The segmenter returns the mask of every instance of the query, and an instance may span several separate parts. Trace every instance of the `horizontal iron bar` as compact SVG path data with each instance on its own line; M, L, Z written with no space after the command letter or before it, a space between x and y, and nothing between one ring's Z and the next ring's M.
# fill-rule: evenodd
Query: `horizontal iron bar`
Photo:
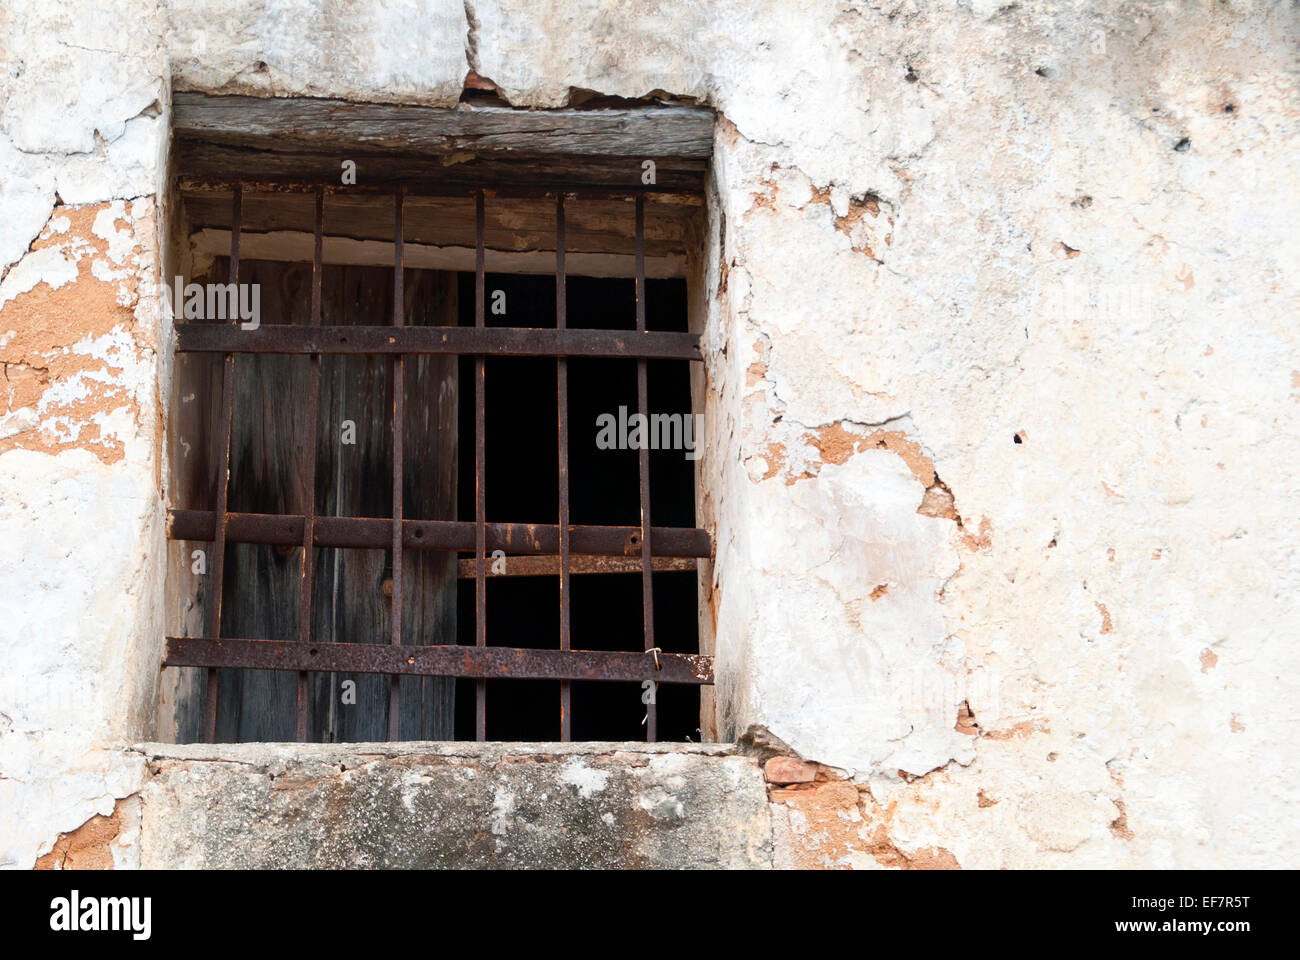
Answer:
M639 573L642 569L642 557L575 555L570 558L569 574L573 575ZM561 557L557 555L522 555L509 558L500 572L495 573L489 568L488 577L560 576L561 571ZM652 570L656 572L695 572L697 568L697 559L693 557L655 557L652 561ZM475 579L475 559L461 559L459 563L458 579Z
M658 666L653 653L533 649L447 645L421 646L397 646L386 643L305 643L261 640L167 637L163 667L210 667L427 676L447 676L482 679L543 679L613 681L645 681L697 685L713 683L713 658L707 655L658 653Z
M248 331L233 323L177 324L178 350L185 352L307 354L438 354L451 355L579 357L617 357L662 359L702 360L698 335L686 332L527 328L333 326L265 325Z
M392 519L316 516L313 542L316 547L349 548L391 548ZM280 545L302 545L304 518L300 515L228 513L226 542ZM559 524L490 523L486 525L487 551L502 550L507 554L553 554L559 551ZM472 551L476 550L474 522L402 520L403 546L408 549L452 551ZM605 556L640 556L641 528L629 526L570 526L571 553ZM707 531L699 528L653 527L651 537L652 555L664 557L709 557L711 547ZM211 541L215 535L215 519L212 511L169 509L167 531L169 540Z

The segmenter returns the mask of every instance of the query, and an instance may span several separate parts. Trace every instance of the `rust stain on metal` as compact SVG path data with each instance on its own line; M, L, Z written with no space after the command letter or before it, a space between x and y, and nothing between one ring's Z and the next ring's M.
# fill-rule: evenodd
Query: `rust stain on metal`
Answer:
M398 329L360 326L267 325L246 331L230 324L184 323L176 325L177 349L182 352L280 354L292 355L443 354L486 356L535 356L702 360L698 334L643 330L631 334L602 329L477 327L443 328L411 326Z
M323 643L311 644L253 639L167 637L163 667L194 666L295 671L345 672L418 676L452 676L478 679L501 678L639 681L649 678L661 683L708 684L713 683L713 657L697 654L660 653L658 670L654 658L641 651L624 652L442 645L414 647L380 643Z
M316 547L383 548L390 546L391 521L385 518L320 516L315 519L313 542ZM302 545L304 517L297 514L285 515L229 513L227 527L228 542L280 545ZM559 525L488 523L485 531L487 552L498 549L510 554L553 554L559 551ZM403 542L405 549L474 551L475 525L467 521L430 521L402 520ZM570 534L573 554L608 556L639 555L640 531L636 528L614 526L570 526ZM655 527L653 531L655 556L708 558L712 550L708 532L701 528ZM203 541L213 538L215 519L212 511L169 509L169 539ZM535 528L530 537L528 526Z
M569 559L568 573L575 575L633 573L641 573L641 561L638 557L591 555L575 555ZM489 572L489 577L560 576L562 561L559 555L523 555L507 558L504 570L497 573ZM652 568L655 572L695 572L697 568L697 557L664 557L653 557ZM458 567L458 579L474 579L476 571L474 559L460 559Z

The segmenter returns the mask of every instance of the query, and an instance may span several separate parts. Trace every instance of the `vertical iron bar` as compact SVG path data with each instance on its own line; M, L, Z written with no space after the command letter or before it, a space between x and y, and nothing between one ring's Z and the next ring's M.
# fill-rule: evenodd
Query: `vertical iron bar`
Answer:
M299 643L310 643L311 629L314 551L315 486L319 406L320 358L317 353L309 357L309 389L307 401L304 492L304 521ZM310 323L319 328L321 321L323 251L323 188L316 188L314 242ZM308 671L299 671L297 687L296 741L305 742L307 738L309 686Z
M476 647L486 647L486 530L485 507L485 359L482 355L475 357L475 470L476 574ZM475 327L485 327L485 200L483 190L476 193L475 313ZM476 682L476 708L475 719L476 741L486 741L486 681L481 679Z
M394 356L391 366L393 393L392 433L393 451L392 500L392 626L391 643L397 646L402 642L402 609L403 557L402 543L404 452L404 354ZM394 291L393 326L400 327L404 325L403 229L403 191L400 187L395 191L394 262ZM394 674L390 679L388 729L388 740L400 739L400 678Z
M557 359L558 475L560 554L560 650L571 650L570 543L568 383L566 358L561 357ZM567 301L565 263L566 230L563 192L557 195L556 216L556 327L562 331L567 325ZM561 742L569 742L572 738L571 707L571 681L561 680Z
M646 430L639 452L639 471L641 526L642 583L644 619L644 647L647 652L655 648L652 571L649 462L647 363L644 358L637 360L638 411ZM645 305L646 295L645 258L644 193L638 193L636 199L635 218L636 320L638 332L646 329ZM657 705L652 702L647 705L647 740L654 743L657 739Z
M213 639L219 639L220 635L226 537L226 526L235 383L234 354L226 354L223 361L222 394L222 450L218 464L215 525L208 632ZM236 185L233 192L231 229L230 282L236 285L236 299L238 295L239 244L242 214L242 185ZM218 691L218 668L209 668L207 673L205 730L207 743L215 743ZM240 322L237 315L232 322Z

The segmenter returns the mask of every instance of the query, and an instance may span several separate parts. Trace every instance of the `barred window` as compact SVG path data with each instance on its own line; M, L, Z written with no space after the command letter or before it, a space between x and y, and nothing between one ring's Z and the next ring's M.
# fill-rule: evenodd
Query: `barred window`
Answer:
M177 95L174 164L184 245L170 295L176 328L169 533L179 552L177 635L166 638L163 695L178 740L362 741L384 739L570 740L693 739L698 736L701 685L712 683L712 659L697 648L698 563L711 553L708 532L695 526L695 472L706 443L691 392L700 390L698 335L688 330L685 263L697 241L712 119L703 110L670 107L535 114L493 107L453 111Z

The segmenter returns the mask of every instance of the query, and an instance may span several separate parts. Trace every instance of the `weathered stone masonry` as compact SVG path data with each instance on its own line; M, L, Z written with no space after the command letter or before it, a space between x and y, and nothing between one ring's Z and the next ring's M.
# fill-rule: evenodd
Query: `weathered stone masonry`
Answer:
M685 98L718 111L708 228L689 294L707 358L697 386L708 444L699 465L699 519L715 533L716 560L702 572L701 634L716 653L718 684L704 731L725 742L760 726L785 743L740 755L685 752L676 773L612 752L583 761L617 789L616 830L659 821L635 797L689 790L716 815L741 809L708 793L707 778L732 769L751 800L753 845L714 855L781 866L1275 866L1295 860L1298 777L1293 717L1297 691L1300 358L1297 340L1297 12L1290 2L852 4L763 0L711 4L401 0L300 5L179 0L55 4L17 0L0 9L0 860L7 867L207 860L214 823L186 818L191 798L240 778L244 810L284 810L277 763L302 773L309 803L348 811L353 787L400 814L406 775L418 811L469 766L451 756L369 760L331 774L314 754L247 763L173 756L131 745L155 738L159 643L173 617L162 516L169 487L164 446L172 351L158 284L188 255L166 168L172 89L455 106L468 80L521 108L560 108L593 96ZM148 830L165 815L191 825L193 846L161 852ZM332 838L340 857L384 856L360 828ZM292 861L295 845L235 847L250 862ZM568 759L502 767L500 783L534 764L560 777ZM465 842L486 859L493 850L489 802L485 837ZM680 856L656 840L645 858Z

